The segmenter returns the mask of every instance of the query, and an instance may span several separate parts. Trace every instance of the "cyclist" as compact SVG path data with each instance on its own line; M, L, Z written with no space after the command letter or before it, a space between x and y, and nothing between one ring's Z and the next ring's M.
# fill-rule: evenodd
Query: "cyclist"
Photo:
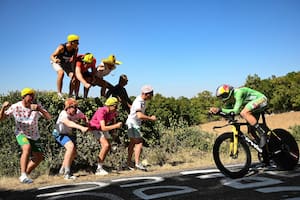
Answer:
M229 85L225 84L220 86L216 90L216 96L222 100L225 104L224 108L218 108L214 107L210 108L210 112L214 114L221 112L228 113L228 114L232 112L236 114L240 114L242 118L243 118L252 126L253 126L256 131L260 137L260 143L259 145L262 149L266 143L266 133L264 129L260 126L256 118L253 114L253 112L262 109L267 106L267 99L265 95L260 92L250 88L246 87L234 88Z
M88 53L84 54L86 55L79 55L76 60L75 73L77 81L76 80L75 98L78 98L79 89L80 85L80 82L83 83L84 87L84 98L87 98L89 90L95 80L96 68L96 60L93 55L94 54ZM91 71L88 70L91 69Z
M76 80L74 74L74 67L76 58L78 51L79 40L79 36L74 34L70 34L67 38L67 42L63 44L60 44L56 49L51 55L50 57L52 66L57 73L57 93L60 98L64 98L62 96L62 89L63 83L64 73L65 71L70 78L71 78L69 88L69 95L70 97L73 93L75 89L75 82Z
M94 114L90 121L90 127L92 131L93 135L94 135L101 145L101 149L99 154L98 157L98 162L97 169L95 174L98 175L107 175L108 173L103 167L104 161L107 154L110 149L111 146L110 141L112 138L109 132L111 131L115 131L115 129L121 128L122 124L122 122L116 122L116 120L118 113L117 114L118 99L114 97L109 97L106 101L103 107L98 108L96 112ZM112 132L113 135L116 132Z
M39 104L35 104L33 103L35 96L35 90L28 88L24 88L21 92L22 100L14 104L10 105L8 101L4 102L1 108L0 113L0 121L10 116L13 116L15 120L15 134L17 142L21 146L22 152L20 159L21 176L19 178L20 183L32 183L33 181L28 176L39 164L44 158L43 153L43 149L41 145L40 135L38 129L38 119L42 116L48 120L51 120L51 115Z
M71 179L75 179L76 177L72 175L70 170L72 162L75 158L76 154L76 135L72 133L72 129L78 129L84 133L88 131L88 127L83 126L78 124L78 120L83 120L87 124L89 123L88 119L78 108L78 102L73 98L68 98L65 102L65 107L63 111L61 111L57 120L53 134L57 142L66 149L63 162L59 172L59 174L63 175L65 180Z

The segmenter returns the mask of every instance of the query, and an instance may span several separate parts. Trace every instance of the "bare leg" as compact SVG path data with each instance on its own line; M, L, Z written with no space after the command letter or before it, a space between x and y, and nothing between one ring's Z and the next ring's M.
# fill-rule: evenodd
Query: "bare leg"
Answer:
M58 71L57 72L57 92L60 93L62 92L62 88L64 75L64 71L62 69Z
M104 137L101 137L100 140L101 145L101 149L99 155L99 163L103 163L107 154L110 149L110 144L108 140Z
M250 111L246 108L245 108L241 111L240 115L252 126L254 126L257 122L256 118L252 115L251 111Z
M64 160L62 166L62 167L67 168L71 169L70 168L72 163L76 156L76 150L75 146L73 142L70 141L68 142L63 146L67 149L66 150L64 157Z
M44 158L44 157L42 152L32 152L32 158L29 162L27 166L26 173L28 174L32 173L30 172L35 169L40 163Z
M71 80L70 79L69 90L69 97L71 97L76 89L76 83L77 79L76 78L72 72L71 73L70 71L69 76Z
M22 173L26 173L26 170L29 157L31 150L31 146L30 144L26 144L22 146L22 153L20 159L21 174Z
M143 144L141 140L140 138L139 141L138 140L135 146L134 153L135 151L135 163L138 164L139 164L139 161L142 150Z
M79 96L80 84L80 80L79 82L76 78L75 89L75 97L77 100Z

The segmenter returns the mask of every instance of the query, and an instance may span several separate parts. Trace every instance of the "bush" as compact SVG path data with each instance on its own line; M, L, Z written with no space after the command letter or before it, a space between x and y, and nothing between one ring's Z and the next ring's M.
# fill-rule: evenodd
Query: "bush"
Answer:
M147 154L147 158L150 158L152 164L162 165L168 162L171 154L175 154L183 149L196 148L200 151L207 151L211 148L208 142L209 135L200 133L197 128L189 128L187 122L181 119L168 118L169 126L165 127L163 121L158 121L154 123L149 121L145 121L142 130L145 142L145 146L150 148L144 148L144 154L142 154L142 160ZM64 102L58 99L55 92L42 92L38 91L36 100L43 105L53 117L49 122L42 117L39 122L39 129L44 149L45 160L33 171L32 176L38 176L42 174L56 174L58 171L62 162L65 150L63 147L60 147L51 134L58 116L64 107ZM2 162L0 164L0 176L14 176L19 175L19 161L21 150L15 138L14 132L15 126L13 117L0 122L1 127L0 132L0 158ZM76 130L77 140L77 156L72 166L72 171L85 170L91 172L95 170L98 156L101 146L91 133L82 134L80 131ZM118 132L120 140L115 151L108 154L104 163L113 169L120 170L127 158L127 152L128 138L125 124ZM90 98L83 100L79 100L79 107L90 119L98 107L102 106L104 99L96 98ZM10 93L8 96L0 96L0 102L8 101L14 103L21 100L18 91ZM125 123L127 116L126 112L120 110L118 120Z

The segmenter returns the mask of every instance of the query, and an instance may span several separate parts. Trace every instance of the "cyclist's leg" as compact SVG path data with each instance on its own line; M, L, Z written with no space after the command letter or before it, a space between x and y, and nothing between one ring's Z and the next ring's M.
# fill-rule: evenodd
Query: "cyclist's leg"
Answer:
M260 136L260 143L259 145L261 148L265 146L267 139L265 130L259 125L258 121L254 115L252 113L264 108L265 107L267 106L267 98L264 96L249 102L240 113L243 118L252 126L253 126Z

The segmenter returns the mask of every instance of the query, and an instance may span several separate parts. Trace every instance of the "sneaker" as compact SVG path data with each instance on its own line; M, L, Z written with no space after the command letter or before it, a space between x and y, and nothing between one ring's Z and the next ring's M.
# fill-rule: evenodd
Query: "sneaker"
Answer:
M57 94L60 99L63 100L64 100L62 93L58 92Z
M107 171L102 168L98 168L96 171L95 175L103 175L101 176L106 175L109 173Z
M21 183L29 184L33 183L33 180L29 178L26 176L20 176L19 179Z
M75 180L76 178L77 177L70 174L65 174L64 177L65 180Z
M64 168L60 168L59 173L60 177L61 176L65 174L65 169Z
M125 165L127 169L134 171L135 170L135 166L133 162L129 163L130 164L126 163L126 165Z
M136 169L138 169L143 171L147 171L146 167L141 164L137 164L135 165Z

